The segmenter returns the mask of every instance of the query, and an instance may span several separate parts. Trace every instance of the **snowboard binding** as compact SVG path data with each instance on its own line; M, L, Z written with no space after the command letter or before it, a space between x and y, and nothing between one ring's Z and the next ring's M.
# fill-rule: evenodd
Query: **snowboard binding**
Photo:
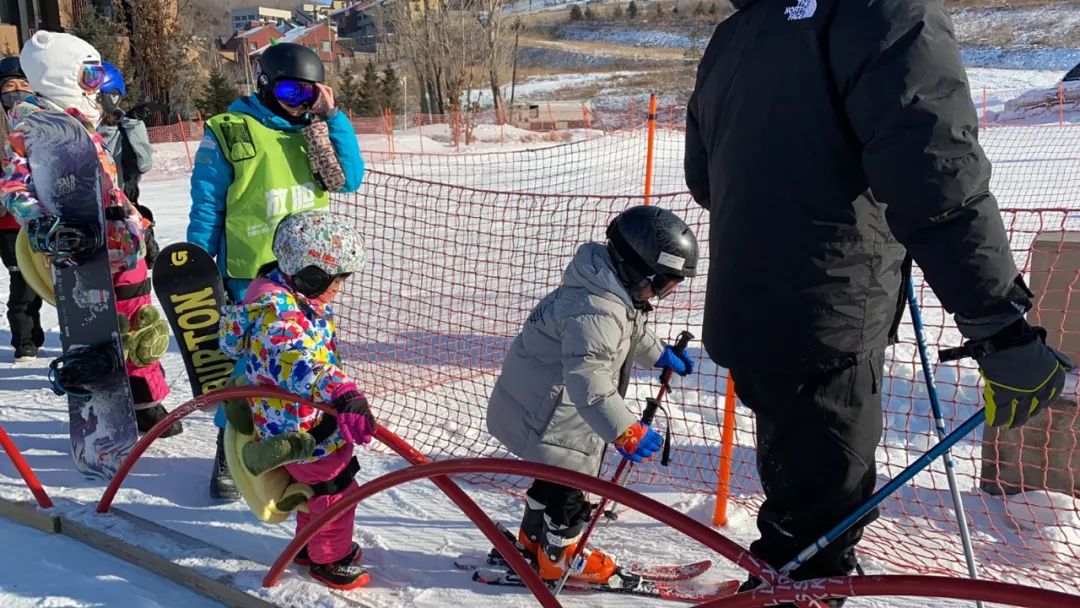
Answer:
M106 245L102 231L96 226L66 223L58 216L47 215L28 221L26 229L31 248L35 251L53 256L53 264L59 267L78 266L90 254L104 249Z
M49 364L49 380L56 395L68 395L84 400L91 399L92 393L90 387L102 379L106 378L124 368L124 364L112 344L106 343L95 346L74 348Z

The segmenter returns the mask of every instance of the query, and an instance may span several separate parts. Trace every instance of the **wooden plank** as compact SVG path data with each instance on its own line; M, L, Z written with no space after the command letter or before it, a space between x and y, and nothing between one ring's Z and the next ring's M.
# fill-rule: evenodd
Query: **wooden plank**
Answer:
M13 501L0 497L0 516L10 519L18 523L49 533L60 533L60 517L45 513L39 510L36 503L32 502Z
M233 576L229 574L215 577L176 563L146 548L133 544L127 539L114 536L64 515L61 519L61 532L65 535L96 549L128 562L225 605L236 608L279 608L274 604L244 592L234 586ZM138 541L160 546L163 542L181 549L189 555L195 554L214 559L237 561L245 561L219 548L137 517L114 510L112 515L138 528ZM246 562L254 567L263 567L253 562ZM110 515L92 515L92 517L110 517Z

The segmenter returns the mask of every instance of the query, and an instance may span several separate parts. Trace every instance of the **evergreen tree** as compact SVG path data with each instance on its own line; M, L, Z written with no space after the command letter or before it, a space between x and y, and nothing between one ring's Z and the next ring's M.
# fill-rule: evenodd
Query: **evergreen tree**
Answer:
M395 71L392 65L388 64L384 69L381 80L381 90L383 102L385 106L391 108L394 113L400 113L402 109L401 86L400 80Z
M596 20L597 16L594 10L590 6L586 6L583 15L584 19L589 21Z
M235 86L218 67L211 70L208 82L202 96L195 100L196 106L204 118L208 118L226 111L229 105L241 95Z
M628 5L626 11L627 16L631 19L633 19L637 17L639 13L639 10L635 0L631 0Z
M335 102L338 107L350 113L355 116L361 115L362 110L360 84L357 80L357 75L352 65L341 74L338 86L335 92Z
M696 16L701 16L705 14L706 10L703 2L699 1L695 7L693 13Z
M616 4L612 10L612 19L622 19L624 15L623 9L621 5Z
M381 116L384 106L380 78L373 63L367 62L360 83L358 99L358 106L356 112L359 116L374 117Z
M679 13L679 9L677 4L675 5L673 5L672 10L673 11L671 11L673 15L678 15Z
M101 15L92 3L86 5L80 10L76 11L75 20L69 29L70 33L82 39L92 45L101 54L102 60L117 65L120 55L120 48L118 42L118 36L126 35L126 29L123 23L114 18Z
M571 6L569 13L569 17L570 21L580 21L583 17L583 13L579 5L575 4Z
M664 12L662 6L658 3L654 3L653 8L654 18L660 19L664 16Z
M714 3L711 3L708 9L708 14L710 15L714 15L714 16L718 14L718 7L717 3L713 2Z

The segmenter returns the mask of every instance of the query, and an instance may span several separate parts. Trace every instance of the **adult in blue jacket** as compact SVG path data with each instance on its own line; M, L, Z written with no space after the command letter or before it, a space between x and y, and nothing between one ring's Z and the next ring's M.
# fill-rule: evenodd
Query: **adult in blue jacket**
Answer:
M278 222L291 214L330 206L329 192L354 192L359 188L365 170L356 136L347 117L335 108L332 90L325 83L325 68L315 52L300 45L286 43L270 46L258 60L256 93L236 100L226 112L210 118L196 157L191 184L192 203L186 239L216 257L230 300L240 302L249 284L264 266L274 261L271 245ZM227 470L223 445L223 432L219 432L209 494L214 498L237 500L239 495ZM220 408L214 422L223 430L224 416Z

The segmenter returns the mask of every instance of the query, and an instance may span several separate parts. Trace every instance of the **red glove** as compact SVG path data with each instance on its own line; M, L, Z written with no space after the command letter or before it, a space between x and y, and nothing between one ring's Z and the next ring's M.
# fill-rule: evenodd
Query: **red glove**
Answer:
M633 424L616 439L614 444L621 455L625 458L635 463L640 463L647 460L662 448L664 440L661 435L640 421Z

